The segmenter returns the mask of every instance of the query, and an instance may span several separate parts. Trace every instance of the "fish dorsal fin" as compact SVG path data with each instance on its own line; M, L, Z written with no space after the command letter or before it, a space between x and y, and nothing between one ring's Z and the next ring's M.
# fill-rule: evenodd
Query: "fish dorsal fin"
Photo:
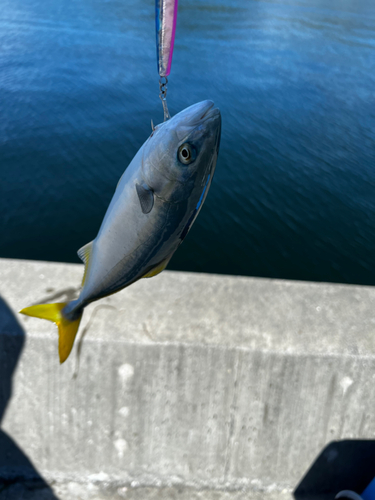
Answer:
M88 270L88 265L91 254L93 242L92 241L80 248L77 253L79 257L83 262L85 265L85 269L83 278L82 282L82 286L83 286L86 278L87 268Z
M143 276L143 278L150 278L155 276L162 272L167 266L172 256L170 255L160 263Z
M125 173L125 171L121 176L117 184L116 189L116 191L119 186L119 184L120 184L123 177Z
M147 184L143 183L144 184L136 184L136 188L141 207L142 211L144 214L148 214L152 209L154 204L154 194Z

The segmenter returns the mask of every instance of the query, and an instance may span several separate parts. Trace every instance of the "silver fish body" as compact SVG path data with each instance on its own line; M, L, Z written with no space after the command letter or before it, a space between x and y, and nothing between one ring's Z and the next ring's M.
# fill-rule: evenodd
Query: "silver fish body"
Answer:
M156 127L150 137L139 150L120 180L95 240L81 248L77 253L85 263L85 272L81 292L77 300L67 303L36 304L22 309L20 313L54 322L58 328L58 348L60 363L65 362L71 351L78 331L84 308L90 303L120 290L141 278L154 276L163 270L193 224L204 202L212 181L218 153L221 129L221 115L211 101L204 101L188 108Z
M84 251L78 253L86 262L86 273L82 290L78 299L68 304L62 312L65 317L73 321L87 304L120 290L141 278L155 274L162 270L182 242L202 207L210 187L215 169L219 148L221 128L221 118L219 110L214 107L213 101L203 101L184 110L169 120L157 126L151 135L137 153L120 180L96 238L89 246L88 259L84 257Z

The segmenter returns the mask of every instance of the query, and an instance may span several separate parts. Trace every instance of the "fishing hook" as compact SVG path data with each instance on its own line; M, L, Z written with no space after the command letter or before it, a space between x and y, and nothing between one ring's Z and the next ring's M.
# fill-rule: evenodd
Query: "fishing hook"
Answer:
M160 91L159 96L162 102L164 114L164 121L166 121L171 118L168 108L167 103L166 97L167 93L167 88L168 80L166 76L164 76L159 78L159 87Z

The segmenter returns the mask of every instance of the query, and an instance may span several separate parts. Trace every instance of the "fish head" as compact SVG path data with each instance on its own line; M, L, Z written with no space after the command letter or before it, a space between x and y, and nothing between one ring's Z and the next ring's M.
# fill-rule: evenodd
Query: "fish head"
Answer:
M165 122L157 126L144 146L142 162L142 172L145 181L158 197L169 202L178 202L189 198L195 190L198 194L212 177L214 172L219 149L221 130L221 117L219 109L215 107L212 101L207 100L188 107Z

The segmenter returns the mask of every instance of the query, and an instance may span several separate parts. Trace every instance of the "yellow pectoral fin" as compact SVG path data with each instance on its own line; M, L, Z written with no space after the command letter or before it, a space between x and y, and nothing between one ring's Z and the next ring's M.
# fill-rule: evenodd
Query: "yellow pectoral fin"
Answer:
M146 274L142 277L144 278L148 278L153 277L157 275L163 271L167 266L171 258L171 256L169 256L159 264L152 269Z
M49 320L57 324L59 333L59 353L60 363L63 363L68 357L72 349L73 345L78 329L81 320L82 314L75 321L70 321L62 315L61 311L68 303L55 303L53 304L41 304L28 307L21 310L20 313L33 317Z

